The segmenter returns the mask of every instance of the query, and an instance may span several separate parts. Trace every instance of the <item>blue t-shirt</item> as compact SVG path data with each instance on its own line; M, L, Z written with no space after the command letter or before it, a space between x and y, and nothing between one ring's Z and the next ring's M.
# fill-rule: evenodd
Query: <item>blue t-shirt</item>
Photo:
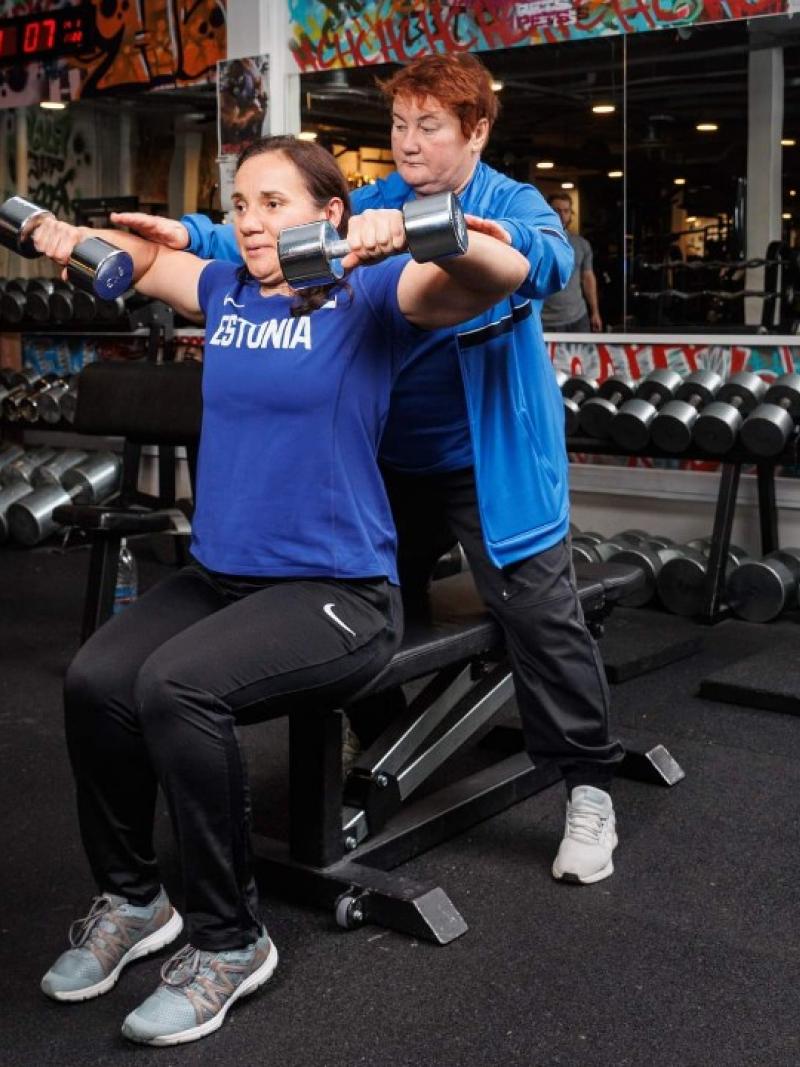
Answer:
M289 313L293 298L280 295L262 296L257 281L239 282L235 264L212 261L202 272L197 296L206 318L203 382L203 411L192 544L194 557L213 571L239 575L357 578L384 575L397 584L395 532L376 457L394 378L421 333L399 312L396 284L408 258L404 256L353 271L322 309L295 318Z

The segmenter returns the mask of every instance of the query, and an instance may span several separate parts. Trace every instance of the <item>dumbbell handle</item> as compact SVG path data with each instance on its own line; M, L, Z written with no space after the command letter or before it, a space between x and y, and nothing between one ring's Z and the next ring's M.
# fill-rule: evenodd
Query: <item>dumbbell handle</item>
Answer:
M653 391L647 396L642 395L640 398L651 405L652 407L657 408L661 406L665 401L665 400L661 393L657 391ZM637 393L637 400L639 397Z
M131 255L102 238L91 236L75 245L68 261L67 270L71 281L77 286L94 293L102 299L112 299L130 289L133 276L133 263ZM30 239L32 231L44 218L53 217L52 213L21 197L16 196L8 199L0 207L0 244L28 258L35 258L42 254L35 249Z
M686 397L681 398L685 403L698 410L704 402L706 398L703 394L697 393L693 393Z
M580 405L584 399L595 394L589 386L584 388L578 388L568 396L566 398L573 401L576 405Z

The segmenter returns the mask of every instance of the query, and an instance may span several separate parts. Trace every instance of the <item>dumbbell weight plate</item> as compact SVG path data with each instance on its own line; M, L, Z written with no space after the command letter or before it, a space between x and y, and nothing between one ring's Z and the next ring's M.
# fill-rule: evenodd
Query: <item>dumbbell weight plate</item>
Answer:
M732 570L726 582L726 601L735 615L744 620L754 622L766 622L778 617L782 611L796 600L797 581L788 567L778 559L746 560Z
M76 504L94 503L108 498L118 487L121 468L121 460L116 454L109 452L100 452L81 463L67 470L63 475L62 484Z
M611 554L607 562L627 564L643 572L644 576L644 581L634 592L619 600L620 606L631 607L640 607L649 603L655 597L657 577L662 565L657 552L643 545L637 547L632 545Z
M634 387L631 379L614 376L607 379L600 385L597 396L589 398L581 407L579 418L579 430L594 439L606 439L609 435L610 422L616 415L620 405L634 396ZM616 403L610 398L619 395L619 399Z
M63 449L52 459L38 467L32 475L31 482L34 487L38 488L50 485L60 485L65 472L88 459L90 455L84 451L76 449Z
M455 255L462 255L467 251L469 240L467 224L458 197L452 192L444 192L406 202L403 212L406 240L411 256L418 262L426 262Z
M58 528L51 515L55 507L73 502L73 496L58 484L51 484L35 490L13 504L8 508L7 521L9 536L18 543L29 546L38 544Z
M600 558L593 546L590 544L573 541L571 545L571 550L573 562L592 563L600 562Z
M731 449L736 442L744 417L756 407L767 391L767 382L754 372L744 371L732 376L720 389L716 399L704 407L693 428L693 440L697 446L712 455L722 455Z
M778 560L786 566L793 575L796 581L800 584L800 548L788 547L776 550L766 555L765 558L769 560L773 559Z
M129 253L117 248L100 237L89 237L78 244L73 250L68 263L69 278L75 286L96 294L100 300L113 300L129 290L133 282L133 260Z
M0 488L0 543L4 543L8 538L9 533L8 526L8 510L13 504L27 496L32 494L33 490L29 483L20 480Z

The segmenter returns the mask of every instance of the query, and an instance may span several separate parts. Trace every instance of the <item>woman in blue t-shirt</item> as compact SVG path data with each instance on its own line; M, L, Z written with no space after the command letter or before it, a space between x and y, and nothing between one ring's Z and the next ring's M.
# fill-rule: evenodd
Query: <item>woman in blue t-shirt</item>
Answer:
M402 622L395 561L395 533L376 458L394 379L420 331L468 320L516 289L528 273L527 261L502 240L495 224L471 218L469 250L462 256L424 264L389 255L405 247L401 213L385 209L350 218L347 186L331 154L315 145L282 136L256 142L239 159L233 199L236 232L245 267L201 260L117 231L105 235L133 255L135 287L205 325L203 412L190 565L159 584L93 635L70 666L65 685L67 743L76 781L82 839L99 892L87 916L72 925L69 948L42 979L43 992L60 1001L87 1000L112 988L125 964L173 942L184 926L160 883L152 841L156 790L163 788L173 822L185 889L188 945L163 967L161 986L124 1021L123 1033L134 1041L161 1045L194 1040L220 1027L230 1004L270 978L278 956L260 918L248 844L249 790L236 724L252 718L255 704L265 716L312 689L330 705L356 692L387 663L399 644ZM300 297L285 283L275 249L281 229L328 218L351 243L344 267L354 268L344 283ZM33 235L38 250L64 265L76 243L96 233L45 218Z

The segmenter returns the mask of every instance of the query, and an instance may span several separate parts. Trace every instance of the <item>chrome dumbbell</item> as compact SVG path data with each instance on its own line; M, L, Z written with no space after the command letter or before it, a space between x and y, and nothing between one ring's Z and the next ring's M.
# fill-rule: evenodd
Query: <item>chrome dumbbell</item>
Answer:
M351 252L349 243L340 237L334 226L327 220L282 229L278 239L278 258L286 281L296 290L333 284L344 276L341 260ZM453 192L447 192L413 200L402 206L407 249L416 261L423 262L463 254L468 249L468 232L464 215L457 197Z
M121 295L131 287L133 276L133 261L128 253L99 237L90 237L76 245L71 254L67 268L68 277L76 286L94 293L101 299L111 300ZM32 234L37 225L52 213L19 196L14 196L5 201L0 207L0 244L26 258L37 258L40 254L33 245Z

